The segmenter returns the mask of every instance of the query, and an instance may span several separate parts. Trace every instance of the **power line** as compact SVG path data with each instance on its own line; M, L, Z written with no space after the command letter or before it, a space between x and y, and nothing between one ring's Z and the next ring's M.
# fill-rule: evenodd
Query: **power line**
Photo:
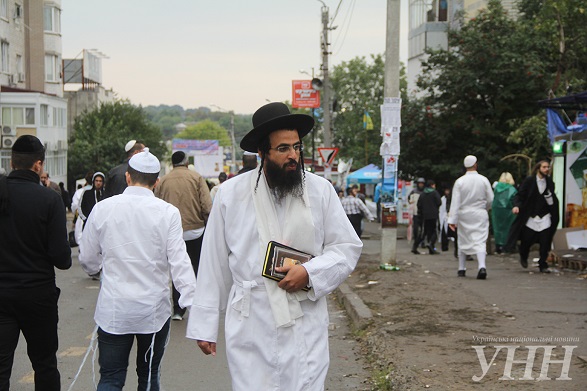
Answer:
M349 12L347 12L348 20L340 46L333 52L338 53L341 49L346 39L347 34L349 30L356 3L356 0L352 0L349 7ZM338 40L343 33L341 32L335 41L335 45ZM342 28L344 29L344 24ZM345 20L346 22L346 18L345 16Z
M331 20L330 24L329 29L332 29L333 27L333 25L339 10L343 0L340 0L340 1L335 11L334 15Z

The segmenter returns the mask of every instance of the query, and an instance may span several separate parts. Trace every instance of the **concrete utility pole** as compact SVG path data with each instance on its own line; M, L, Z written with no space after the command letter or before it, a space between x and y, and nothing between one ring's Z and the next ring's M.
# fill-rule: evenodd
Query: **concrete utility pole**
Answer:
M387 0L386 46L385 59L385 64L384 73L385 71L384 97L400 97L400 67L399 48L400 22L401 0Z
M384 86L384 98L400 98L400 65L399 48L401 0L387 0L386 44ZM391 263L395 264L396 260L397 228L397 216L395 226L389 227L382 225L381 248L381 263ZM392 213L397 213L397 189L394 196L395 209ZM395 178L395 190L397 187L397 172L393 174ZM383 172L383 181L386 182L386 173ZM383 170L384 172L386 165L384 161Z
M322 19L323 29L321 35L322 66L321 66L323 82L322 100L323 112L323 119L324 147L332 147L331 128L330 96L329 67L328 63L329 59L329 28L329 8L321 1L323 5L322 10Z

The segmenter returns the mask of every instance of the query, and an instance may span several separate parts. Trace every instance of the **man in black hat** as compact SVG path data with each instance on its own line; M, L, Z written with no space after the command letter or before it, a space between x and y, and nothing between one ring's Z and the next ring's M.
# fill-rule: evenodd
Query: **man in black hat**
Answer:
M237 176L224 183L217 192L204 239L195 298L189 317L188 338L196 339L204 354L215 354L220 314L226 310L225 332L228 361L234 390L303 389L322 389L328 369L328 319L326 296L345 280L354 268L361 252L362 244L346 216L332 185L326 180L304 170L302 138L312 130L314 119L304 114L292 114L284 103L270 103L257 110L253 117L253 129L242 140L240 146L246 151L259 153L261 160L259 168ZM276 267L274 271L286 276L279 282L262 276L269 241L277 242L276 246L285 245L315 257L302 264L284 255L276 258L276 263L289 262L290 266Z
M176 151L172 156L173 170L162 178L155 190L155 195L178 208L182 219L183 236L186 246L196 277L197 277L204 230L212 206L212 202L209 189L204 178L198 173L188 169L188 156L182 151ZM186 310L179 305L180 294L174 285L173 290L174 312L172 320L182 320Z
M11 165L13 170L8 176L0 179L0 390L8 390L10 386L10 375L15 351L21 331L27 342L27 352L35 373L35 389L60 391L60 376L57 365L58 334L57 330L59 289L55 283L55 267L63 270L71 267L71 252L67 237L65 210L60 194L39 184L45 156L43 144L34 136L26 135L18 138L12 147Z

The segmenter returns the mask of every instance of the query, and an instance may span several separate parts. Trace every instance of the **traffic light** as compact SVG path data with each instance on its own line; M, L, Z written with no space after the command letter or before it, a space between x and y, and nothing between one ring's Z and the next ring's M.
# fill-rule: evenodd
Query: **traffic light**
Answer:
M566 141L555 141L552 146L554 155L564 155L566 151Z

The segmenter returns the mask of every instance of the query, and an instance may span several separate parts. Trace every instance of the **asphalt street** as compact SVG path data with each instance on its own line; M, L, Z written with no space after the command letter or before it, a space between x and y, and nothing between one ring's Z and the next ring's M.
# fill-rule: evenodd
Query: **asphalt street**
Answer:
M86 391L94 389L94 382L99 380L99 369L97 359L89 348L95 325L93 318L95 306L99 290L99 282L91 280L80 267L77 258L77 249L73 249L73 267L66 271L57 271L57 284L61 290L59 305L59 330L60 346L58 352L59 369L61 373L62 390ZM185 338L185 331L187 320L182 321L172 321L170 339L163 359L161 381L162 389L167 391L188 390L231 390L231 384L223 342L219 343L217 357L205 356L198 348L196 342ZM331 321L330 328L331 364L326 385L326 390L356 390L363 389L365 380L368 376L362 360L357 354L355 349L356 341L349 333L347 317L332 297L328 297ZM26 343L22 335L17 348L11 379L11 391L34 390L33 372L26 353ZM136 354L135 349L131 352L129 369L125 389L136 389L137 385L134 361ZM72 388L73 382L81 366L81 370ZM87 353L86 362L81 365ZM220 341L224 338L221 330Z

